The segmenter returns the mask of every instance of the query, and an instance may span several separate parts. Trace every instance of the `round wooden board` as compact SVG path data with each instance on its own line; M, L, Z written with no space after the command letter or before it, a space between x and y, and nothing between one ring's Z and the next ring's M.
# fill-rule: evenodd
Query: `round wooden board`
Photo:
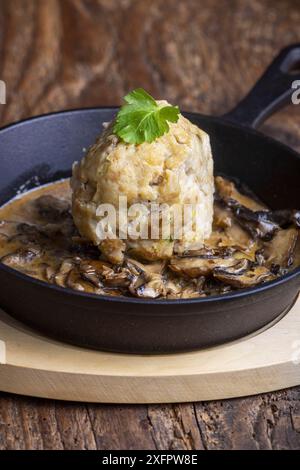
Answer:
M280 321L256 335L233 343L210 349L182 354L150 356L117 354L87 350L54 341L36 333L17 322L0 310L0 390L19 394L65 400L108 403L159 403L210 400L229 398L250 395L282 389L300 384L300 297L290 311L282 317Z

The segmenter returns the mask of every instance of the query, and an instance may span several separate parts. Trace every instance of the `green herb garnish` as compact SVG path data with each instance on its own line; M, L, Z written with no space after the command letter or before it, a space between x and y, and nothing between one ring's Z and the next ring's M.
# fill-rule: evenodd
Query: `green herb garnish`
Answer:
M124 97L125 103L118 112L113 130L121 139L127 143L136 144L140 144L144 142L152 142L169 131L169 126L168 122L177 122L179 118L179 110L178 106L173 106L169 105L160 107L152 97L142 88L137 88Z

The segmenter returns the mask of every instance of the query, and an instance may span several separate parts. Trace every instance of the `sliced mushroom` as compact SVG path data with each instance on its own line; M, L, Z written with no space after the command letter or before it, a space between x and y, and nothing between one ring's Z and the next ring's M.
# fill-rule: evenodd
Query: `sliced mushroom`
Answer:
M143 273L147 273L151 277L152 274L163 274L167 264L166 260L157 261L145 263L143 263L134 259L128 258L126 258L125 262L125 266L130 267L128 268L132 270L135 269L137 273L141 274L143 271Z
M132 259L126 259L125 264L130 274L131 281L129 287L129 292L133 295L139 297L143 297L156 298L160 296L165 296L166 291L165 286L164 280L162 276L165 266L165 262L157 262L145 264Z
M33 261L37 257L41 256L42 252L39 248L34 247L30 247L28 248L21 248L14 252L6 255L1 258L1 262L6 265L13 267L22 268Z
M66 282L66 286L72 289L77 290L82 292L95 293L95 292L99 293L103 293L103 290L99 289L96 290L94 286L90 283L82 279L80 271L78 267L74 267L69 273L67 276Z
M166 295L169 298L180 298L182 290L182 285L179 278L172 279L170 276L168 276L165 283Z
M55 266L45 264L44 269L44 276L45 280L51 283L55 281L54 280L57 270L53 267Z
M255 199L253 194L250 195L244 194L237 190L236 185L231 181L220 176L216 176L215 179L215 183L217 194L220 198L226 202L233 200L237 202L241 205L253 211L258 211L266 209L265 205L259 201Z
M282 228L286 228L291 225L293 225L297 228L300 228L300 211L294 210L276 210L272 211L269 211L268 214L269 219L271 220L280 227Z
M230 266L224 268L220 266L217 266L214 270L214 274L218 273L219 272L225 272L229 274L233 274L237 276L239 276L244 273L249 269L250 265L250 261L246 259L242 259L235 262L235 263Z
M192 279L184 279L170 274L165 281L165 294L167 298L175 299L178 298L193 298L206 296L204 291L204 287L206 280L204 276L198 278Z
M132 279L132 275L129 270L117 266L113 269L111 265L101 260L88 260L86 261L82 261L79 266L79 269L83 278L91 283L97 287L105 286L106 287L119 287L121 288L128 287Z
M82 261L80 265L83 270L84 266L89 266L91 270L92 268L97 274L97 275L102 277L105 276L113 271L112 266L111 264L105 261L101 260L97 259L99 260L86 260L87 265L86 265L85 264L85 261Z
M187 276L192 278L196 278L202 276L208 276L212 275L213 271L217 266L224 267L231 266L236 263L236 260L232 258L211 258L213 259L196 257L194 258L181 258L177 257L170 260L169 268L174 272L181 276Z
M204 246L203 248L196 250L192 250L183 252L180 256L181 257L198 257L204 259L212 259L230 257L228 256L232 255L235 250L231 247L210 247Z
M58 270L54 271L53 267L49 266L46 268L45 277L48 278L49 282L54 282L61 287L66 287L83 292L95 293L98 294L121 295L121 291L114 289L103 289L101 283L98 278L96 283L94 278L88 277L88 271L90 267L86 266L77 258L72 259L65 259L61 264Z
M298 237L299 231L293 227L285 230L279 230L272 240L268 243L265 244L264 251L265 262L266 266L270 267L273 265L277 265L282 268L287 268L293 264L295 249Z
M294 224L296 228L300 226L300 211L280 210L276 211L266 210L254 211L233 201L228 201L228 204L239 223L246 230L255 238L257 237L267 241L272 239L272 238L280 228L285 228L290 225Z
M225 230L225 235L226 233L227 241L228 246L230 244L239 251L244 252L242 253L247 254L250 258L254 260L255 253L260 246L260 240L255 240L241 227L236 223L233 224ZM224 244L226 243L224 240Z
M205 246L208 248L220 249L221 248L226 249L226 248L239 250L245 252L251 252L258 250L257 243L250 234L239 225L235 219L233 219L231 225L230 225L223 229L215 229L209 238L205 240Z
M293 222L297 228L300 228L300 211L293 211L292 216L292 220Z
M58 286L62 287L66 287L67 279L69 274L74 267L75 265L74 260L70 259L65 259L61 264L58 270L54 275L52 279ZM50 275L50 272L47 274Z
M99 271L90 261L86 260L85 260L80 263L79 267L81 274L82 278L87 281L92 283L95 287L102 287L103 285L101 281L101 275Z
M253 260L257 265L261 266L265 265L264 249L262 247L255 252L255 259Z
M213 274L216 279L235 288L245 288L254 286L261 283L261 282L274 279L273 275L267 268L263 266L259 266L251 267L248 270L246 260L242 260L234 266L228 267L229 268L216 267Z
M201 277L187 281L182 283L182 286L180 294L180 298L191 298L202 297L206 296L205 292L204 291L204 287L206 279L203 275Z
M264 205L258 202L253 198L240 193L236 188L233 182L226 180L221 177L216 177L215 180L217 192L217 196L220 200L219 204L225 204L227 208L231 209L236 219L243 228L250 233L251 236L255 238L258 237L269 241L279 228L279 224L272 216L272 211L268 210Z
M128 269L130 273L132 281L131 283L131 287L134 291L137 287L154 280L162 279L162 275L165 273L166 261L143 264L141 262L131 259L126 259L125 265Z
M164 282L161 276L157 274L154 274L149 282L147 282L141 285L137 285L133 282L129 287L130 292L135 296L139 297L150 298L156 298L161 296L165 296L166 289L165 288Z
M109 273L107 272L104 277L104 282L105 286L112 287L127 287L130 285L131 281L131 276L129 271L124 269L121 269L116 272L113 271Z
M258 237L264 240L270 240L279 229L278 223L273 220L271 211L253 211L243 206L233 204L231 206L235 216L242 227L246 229L254 238Z

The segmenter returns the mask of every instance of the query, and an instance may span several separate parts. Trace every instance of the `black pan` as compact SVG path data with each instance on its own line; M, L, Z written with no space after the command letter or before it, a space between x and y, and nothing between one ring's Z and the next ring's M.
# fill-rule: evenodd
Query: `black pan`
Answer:
M154 353L183 351L212 346L242 337L267 325L278 317L294 303L300 287L300 268L277 280L249 289L214 297L180 300L149 300L91 295L57 287L28 277L0 263L0 305L15 318L57 339L87 347L112 351L136 353ZM300 74L295 71L300 62L300 45L295 45L282 51L247 97L230 113L222 118L210 117L195 113L184 113L188 118L208 132L211 138L215 163L215 171L238 179L247 185L266 203L273 209L300 208L299 188L300 176L300 156L288 147L254 130L273 111L291 100L292 82L300 78ZM0 131L0 205L14 196L19 187L28 189L70 175L71 164L82 157L84 149L92 143L101 128L102 122L110 120L116 112L116 108L98 108L63 112L39 117L8 126Z

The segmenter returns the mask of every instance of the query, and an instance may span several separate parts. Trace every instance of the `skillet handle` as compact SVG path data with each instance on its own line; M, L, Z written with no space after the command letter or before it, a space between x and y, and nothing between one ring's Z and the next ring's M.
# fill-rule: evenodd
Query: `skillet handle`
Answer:
M292 94L296 92L299 99L299 97L300 81L300 43L289 46L283 49L270 65L256 84L250 91L246 97L231 111L222 117L227 120L254 128L256 128L274 112L285 105L292 102Z

